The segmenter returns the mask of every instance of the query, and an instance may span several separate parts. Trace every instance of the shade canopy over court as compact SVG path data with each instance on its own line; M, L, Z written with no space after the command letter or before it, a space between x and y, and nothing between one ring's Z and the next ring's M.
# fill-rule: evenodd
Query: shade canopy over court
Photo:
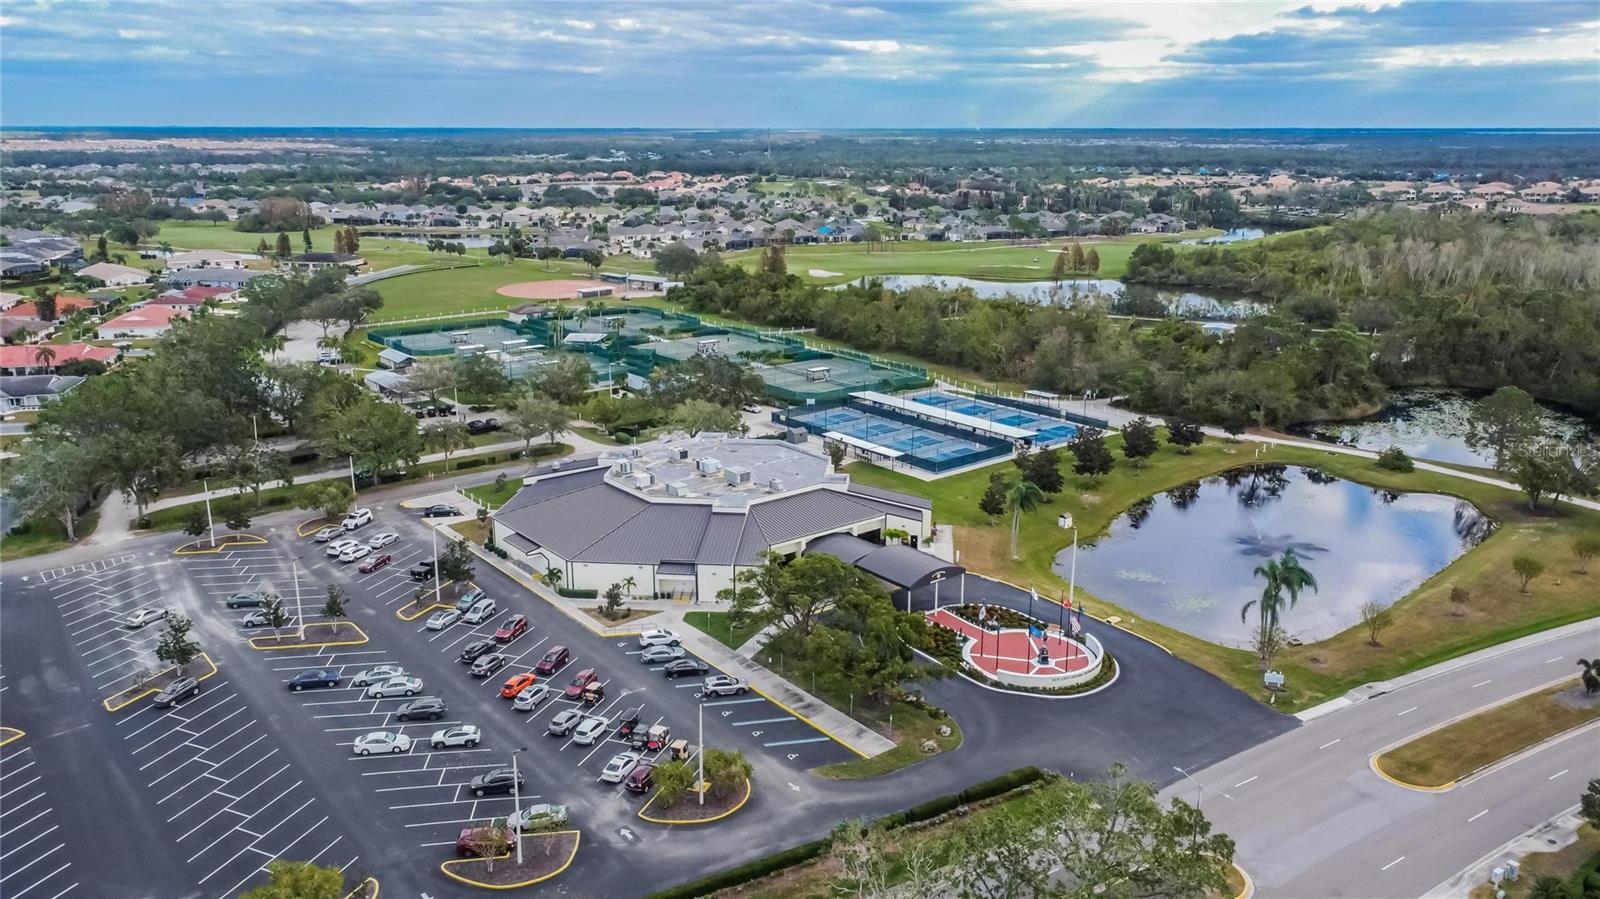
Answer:
M964 574L966 570L961 566L945 562L937 557L905 545L897 544L881 546L856 536L841 533L827 535L811 541L805 552L824 552L858 568L900 589L914 589Z

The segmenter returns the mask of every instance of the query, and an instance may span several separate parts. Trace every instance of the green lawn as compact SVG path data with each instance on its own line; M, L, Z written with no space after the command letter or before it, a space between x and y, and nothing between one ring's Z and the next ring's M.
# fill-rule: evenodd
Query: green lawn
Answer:
M64 527L55 519L29 521L19 526L18 530L0 538L0 561L12 561L26 557L48 553L67 548L72 544L67 541ZM76 532L80 540L92 534L98 522L98 512L92 512L76 522Z
M737 650L756 633L756 629L746 626L736 630L732 626L730 613L720 612L690 612L685 614L685 622L716 639L731 649Z
M232 223L176 222L162 222L160 233L146 243L166 242L178 249L213 249L247 253L254 252L263 238L272 246L276 239L276 234L235 231ZM452 258L428 253L424 246L412 242L363 236L359 253L370 262L370 269L376 270L402 264L424 264ZM312 231L313 248L318 251L332 252L334 228L326 226ZM300 233L292 233L291 240L294 251L300 253L303 249ZM468 258L488 259L484 249L469 250Z
M492 483L465 488L462 492L469 497L488 506L491 510L496 509L510 499L522 486L521 478L508 478L503 487L498 487Z
M482 266L408 274L376 282L372 286L384 299L384 306L369 318L373 323L432 314L454 314L480 311L492 315L528 301L500 295L495 290L508 284L542 280L584 278L590 275L589 266L577 261L561 260L550 263L520 259L510 264L486 260ZM651 264L629 257L628 268L635 273L651 270ZM607 264L606 269L621 268L620 260L617 265Z
M1277 707L1291 712L1339 695L1362 683L1385 679L1514 638L1596 615L1593 594L1600 586L1600 565L1588 576L1576 575L1569 545L1578 532L1600 532L1600 513L1566 507L1558 514L1529 514L1519 494L1445 475L1419 471L1408 474L1386 472L1365 459L1315 450L1277 447L1270 454L1274 463L1314 465L1330 474L1385 488L1443 493L1470 500L1499 523L1497 532L1394 605L1394 625L1382 634L1380 647L1369 646L1365 631L1355 626L1324 641L1287 650L1276 663L1287 674L1289 691L1276 700ZM1070 544L1072 534L1054 524L1062 510L1073 513L1082 541L1092 540L1133 502L1190 480L1251 462L1252 444L1231 445L1211 439L1185 457L1167 445L1140 471L1121 458L1119 437L1108 441L1119 462L1114 473L1093 483L1072 474L1067 453L1066 490L1035 512L1022 516L1020 561L1009 559L1009 519L991 522L976 508L993 466L929 483L863 463L850 466L851 476L860 482L932 498L938 522L954 524L962 561L969 569L1015 583L1040 585L1041 592L1058 593L1067 586L1050 568L1055 555ZM1119 614L1128 629L1149 638L1264 701L1254 654L1221 646L1135 616L1106 598L1078 590L1096 615ZM1544 561L1547 574L1522 595L1509 560L1525 553ZM1467 588L1471 598L1465 605L1449 601L1451 586Z

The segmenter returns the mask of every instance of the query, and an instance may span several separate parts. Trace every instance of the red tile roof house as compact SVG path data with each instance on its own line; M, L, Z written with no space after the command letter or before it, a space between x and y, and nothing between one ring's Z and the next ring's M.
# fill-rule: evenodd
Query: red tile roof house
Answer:
M164 336L175 320L188 317L192 314L188 308L167 305L151 304L127 312L101 324L98 329L98 336L103 340L123 337L134 338L151 338Z
M93 309L96 303L87 297L69 296L63 296L56 297L56 318L62 318L74 311L81 309ZM39 318L37 307L34 301L29 301L16 304L4 310L0 315L15 318Z
M114 364L120 356L120 350L114 347L104 347L83 343L0 346L0 375L54 374L63 364L76 359L88 359L100 362L108 366ZM54 354L54 358L47 361L39 359L40 354L46 347Z

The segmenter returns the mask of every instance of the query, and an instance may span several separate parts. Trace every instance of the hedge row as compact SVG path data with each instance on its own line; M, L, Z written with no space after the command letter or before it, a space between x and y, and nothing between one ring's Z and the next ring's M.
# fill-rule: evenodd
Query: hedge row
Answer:
M564 597L579 599L594 599L598 597L598 591L593 589L582 589L562 587L557 587L558 594Z
M822 856L831 848L831 839L824 838L795 846L741 865L718 872L697 880L649 894L648 899L693 899L747 883ZM888 828L898 828L946 814L962 806L998 796L1042 779L1046 774L1035 766L1015 769L995 778L974 785L958 793L935 798L903 811L883 817L878 821Z

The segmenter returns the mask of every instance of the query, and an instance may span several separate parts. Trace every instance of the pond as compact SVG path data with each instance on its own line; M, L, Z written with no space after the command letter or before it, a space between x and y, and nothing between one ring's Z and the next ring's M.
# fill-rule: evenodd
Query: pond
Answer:
M1135 614L1224 645L1247 646L1256 619L1241 624L1240 608L1261 595L1262 583L1252 570L1291 547L1320 584L1317 593L1304 593L1296 607L1283 613L1281 623L1291 635L1308 642L1328 637L1358 623L1358 609L1368 601L1387 607L1489 535L1494 524L1470 503L1443 495L1384 491L1301 467L1262 465L1237 469L1145 499L1121 515L1093 546L1080 546L1076 582L1086 590ZM1067 579L1071 560L1070 547L1055 558L1054 571Z
M1267 235L1267 229L1256 227L1232 228L1220 234L1204 238L1182 240L1181 244L1190 245L1227 244L1242 241L1260 239Z
M490 246L498 238L479 234L452 234L436 233L425 235L419 235L412 233L395 233L391 234L374 234L383 238L425 245L431 239L437 239L452 243L459 243L468 248L484 248Z
M1396 444L1414 458L1492 468L1494 460L1492 450L1474 448L1467 443L1468 425L1473 404L1484 394L1455 390L1417 388L1392 391L1384 408L1376 415L1355 421L1306 423L1290 428L1291 432L1316 439L1378 451ZM1597 438L1595 420L1546 406L1543 433L1566 440L1577 438L1595 442Z
M888 290L904 290L925 286L934 286L946 289L969 288L981 299L1016 298L1033 302L1066 305L1094 302L1114 314L1157 318L1171 316L1210 321L1237 321L1265 310L1264 305L1241 294L1207 293L1129 284L1113 279L1068 279L1060 282L1050 281L996 282L957 276L929 275L883 275L860 279L855 284L877 279Z

